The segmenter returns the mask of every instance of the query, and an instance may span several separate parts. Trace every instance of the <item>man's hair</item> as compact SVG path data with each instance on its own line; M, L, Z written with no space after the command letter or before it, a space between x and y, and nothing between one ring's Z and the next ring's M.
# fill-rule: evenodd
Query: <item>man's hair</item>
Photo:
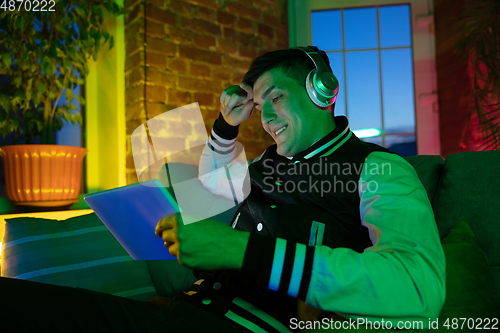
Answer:
M278 68L282 70L284 74L292 78L296 79L299 85L305 86L305 79L309 72L316 67L313 62L306 53L297 49L291 48L288 49L273 51L266 53L254 59L243 79L243 83L244 83L252 87L261 75L270 70ZM331 71L329 59L325 52L320 50L314 46L308 46L320 54L330 70Z

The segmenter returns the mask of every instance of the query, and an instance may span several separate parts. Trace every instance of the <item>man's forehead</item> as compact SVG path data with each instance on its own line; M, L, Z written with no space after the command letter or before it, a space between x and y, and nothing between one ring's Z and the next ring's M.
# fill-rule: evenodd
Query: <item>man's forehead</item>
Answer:
M260 98L265 92L267 90L272 87L282 89L289 89L290 85L294 83L293 79L285 75L282 70L278 69L273 69L266 72L260 76L257 80L254 85L254 96Z

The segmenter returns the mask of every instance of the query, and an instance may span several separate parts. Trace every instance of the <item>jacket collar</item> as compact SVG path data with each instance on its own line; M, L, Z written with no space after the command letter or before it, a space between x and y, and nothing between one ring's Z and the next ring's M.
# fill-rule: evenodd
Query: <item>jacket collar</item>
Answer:
M329 155L339 148L354 134L350 131L348 121L345 116L336 116L334 117L336 128L324 137L310 147L304 151L294 156L290 161L296 163L303 161L319 156L325 156Z

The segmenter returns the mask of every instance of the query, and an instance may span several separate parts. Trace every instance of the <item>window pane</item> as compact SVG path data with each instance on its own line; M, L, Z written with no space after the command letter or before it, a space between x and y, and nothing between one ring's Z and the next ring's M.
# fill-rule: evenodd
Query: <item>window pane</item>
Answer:
M340 10L329 10L327 11L314 11L311 13L312 37L313 45L317 46L321 50L342 50L342 42L341 19Z
M71 121L67 121L63 119L63 126L61 130L56 133L56 144L64 145L82 147L81 136L81 125L78 123L73 124ZM80 95L80 86L79 84L72 90L74 96L71 102L77 109L72 111L73 114L81 113L82 109L81 106L76 97L78 95ZM65 104L67 104L65 88L63 92L62 96L58 103L58 108ZM73 71L74 75L80 78L78 71Z
M381 130L381 113L380 90L379 67L378 51L363 51L361 52L346 52L347 100L348 116L351 130L357 130L371 128L376 128Z
M343 57L343 53L338 52L336 53L327 53L330 61L330 65L334 74L339 82L339 90L335 106L334 115L346 115L345 108L345 91L344 72Z
M371 8L349 9L344 10L344 14L345 48L348 49L373 48L377 48L378 46L377 25L376 8L372 7Z
M366 142L370 142L376 144L380 146L382 146L382 138L381 136L377 136L375 137L361 138L362 141Z
M382 71L385 133L411 132L415 132L415 117L414 94L413 80L412 53L411 49L397 49L395 50L385 50L381 52L382 56Z
M380 31L381 47L410 46L411 44L410 5L400 5L398 6L384 6L379 8L380 26Z
M385 147L390 150L402 156L411 156L417 154L416 141L415 135L407 136L396 136L390 135L385 137Z

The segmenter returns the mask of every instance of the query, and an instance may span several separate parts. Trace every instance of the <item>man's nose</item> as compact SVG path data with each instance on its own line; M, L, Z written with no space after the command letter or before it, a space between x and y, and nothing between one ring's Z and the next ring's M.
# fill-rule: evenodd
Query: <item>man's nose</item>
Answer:
M269 124L273 122L276 118L276 113L275 113L273 108L272 107L269 103L265 103L262 110L261 116L261 120L263 124Z

